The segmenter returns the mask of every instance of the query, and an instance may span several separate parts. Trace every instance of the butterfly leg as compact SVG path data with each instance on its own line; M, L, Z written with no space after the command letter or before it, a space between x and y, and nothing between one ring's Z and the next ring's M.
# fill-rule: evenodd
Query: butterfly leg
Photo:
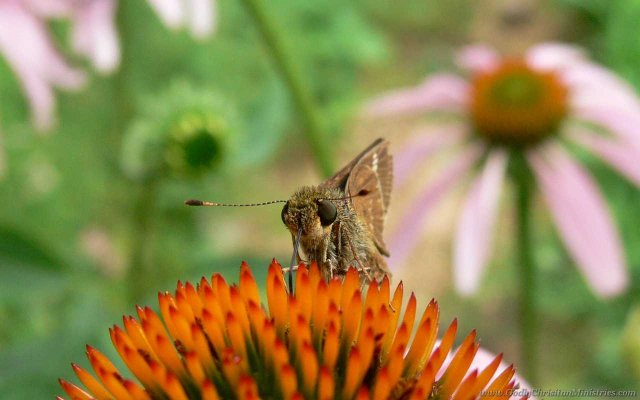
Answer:
M294 265L291 267L282 267L281 269L283 273L286 273L290 271L290 270L295 272L296 271L298 270L298 265Z
M336 238L337 236L337 245L335 250L336 254L336 262L330 266L330 278L333 279L334 275L334 271L335 269L336 271L339 266L339 260L341 259L342 239L341 230L341 226L340 222L337 222L336 225L337 233Z
M288 270L288 284L289 292L293 294L293 271L297 269L297 265L299 265L300 256L299 255L299 249L302 230L298 230L297 234L293 240L294 241L293 248L293 252L290 264L290 268Z

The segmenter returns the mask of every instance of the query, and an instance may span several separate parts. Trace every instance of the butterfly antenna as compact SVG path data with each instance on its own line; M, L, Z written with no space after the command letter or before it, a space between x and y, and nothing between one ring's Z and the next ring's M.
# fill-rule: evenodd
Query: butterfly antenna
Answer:
M269 205L279 203L286 203L286 200L275 200L257 203L239 204L225 203L221 203L191 199L184 202L187 206L212 206L235 207L248 207Z

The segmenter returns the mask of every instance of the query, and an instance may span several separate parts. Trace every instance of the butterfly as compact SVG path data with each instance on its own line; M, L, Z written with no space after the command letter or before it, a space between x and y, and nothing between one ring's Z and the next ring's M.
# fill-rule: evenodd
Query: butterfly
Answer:
M293 252L289 276L289 286L292 286L291 270L301 262L316 262L325 278L328 279L346 274L349 267L354 267L359 271L361 282L366 283L375 280L379 281L391 274L384 258L390 256L383 238L384 224L390 200L393 177L393 162L388 150L389 142L380 138L375 141L354 159L329 179L317 186L305 186L296 191L288 200L277 200L260 203L246 204L228 204L189 199L185 203L192 206L257 206L278 203L285 203L281 213L281 219L291 234L293 245Z
M296 191L282 208L281 219L291 234L294 248L292 259L292 264L315 261L326 279L344 275L351 265L359 271L362 283L380 279L390 274L385 258L390 255L383 239L384 223L390 201L393 176L392 158L388 150L389 142L383 139L378 139L332 177L317 186L305 186Z

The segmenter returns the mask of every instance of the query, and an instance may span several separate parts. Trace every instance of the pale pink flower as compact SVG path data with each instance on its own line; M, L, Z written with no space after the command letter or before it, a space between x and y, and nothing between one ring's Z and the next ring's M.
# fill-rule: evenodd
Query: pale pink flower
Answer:
M482 347L478 347L476 352L463 380L474 374L479 374L492 363L496 362L499 364L497 370L501 372L514 365L505 362L502 352L497 356L490 351ZM536 398L530 385L520 374L516 374L513 378L517 385L510 394L510 399L522 399L525 395L530 400L535 400ZM441 368L436 376L436 380L441 377L453 360L455 352L451 352L446 358ZM436 340L436 346L440 346L441 340ZM486 397L490 398L493 396L489 395Z
M580 49L564 44L547 43L534 46L521 58L501 58L488 46L474 46L463 49L457 56L457 63L470 77L446 73L430 76L419 86L400 90L384 95L368 104L366 114L374 117L413 114L445 113L462 118L443 123L440 129L431 128L414 136L397 157L396 175L399 185L406 181L409 171L442 151L452 151L453 155L435 180L427 183L413 206L409 208L391 242L392 264L399 265L417 244L428 214L443 196L467 176L474 176L459 220L455 236L453 257L455 285L462 294L470 294L475 291L490 256L500 196L507 173L510 149L517 147L522 149L562 240L587 281L598 295L606 297L621 293L628 284L627 270L621 243L605 201L590 174L566 149L565 143L575 144L589 150L640 187L640 100L632 88L610 71L589 61ZM474 166L479 166L479 172L474 175Z
M1 0L0 5L0 52L13 70L24 90L33 111L33 122L36 127L43 130L50 128L53 122L53 111L55 106L54 87L69 89L78 89L85 81L85 77L82 72L68 65L53 44L44 21L33 12L26 3L20 0ZM36 3L32 0L28 3Z
M120 58L120 47L115 26L115 16L117 9L117 0L76 0L76 7L72 10L71 17L73 22L72 41L73 50L89 59L95 69L102 73L109 73L113 71L119 66Z
M216 27L216 4L215 0L148 0L149 3L156 12L161 20L171 29L177 30L186 27L195 37L200 38L206 37L215 31Z
M34 125L40 130L45 131L53 126L55 102L54 89L78 90L86 81L86 76L82 71L69 65L55 45L47 27L47 21L51 19L65 19L70 21L72 26L72 47L74 51L88 59L96 70L101 73L112 73L120 64L120 47L115 22L115 17L118 5L118 0L0 0L0 55L5 58L19 80L31 107ZM176 28L187 25L194 36L202 38L213 32L215 25L215 0L147 0L152 7L169 27Z

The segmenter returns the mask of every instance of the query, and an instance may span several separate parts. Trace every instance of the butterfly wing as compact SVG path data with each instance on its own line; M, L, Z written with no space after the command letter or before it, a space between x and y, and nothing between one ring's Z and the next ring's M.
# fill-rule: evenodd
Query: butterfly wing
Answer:
M348 164L320 185L322 187L332 187L345 189L349 176L352 172L355 166L362 163L372 163L374 158L373 154L377 152L380 165L387 165L388 174L388 178L385 183L386 189L386 198L385 203L387 207L389 203L392 180L392 161L391 157L388 153L388 141L379 137Z
M388 141L380 138L373 143L351 162L323 184L329 187L340 187L348 196L352 196L351 201L356 212L372 234L374 242L380 253L388 256L389 254L383 239L384 222L389 204L393 177L392 170L392 158L388 151Z
M378 139L357 156L349 163L331 177L324 182L320 184L320 187L339 188L344 190L350 173L351 173L355 165L376 147L384 140Z

